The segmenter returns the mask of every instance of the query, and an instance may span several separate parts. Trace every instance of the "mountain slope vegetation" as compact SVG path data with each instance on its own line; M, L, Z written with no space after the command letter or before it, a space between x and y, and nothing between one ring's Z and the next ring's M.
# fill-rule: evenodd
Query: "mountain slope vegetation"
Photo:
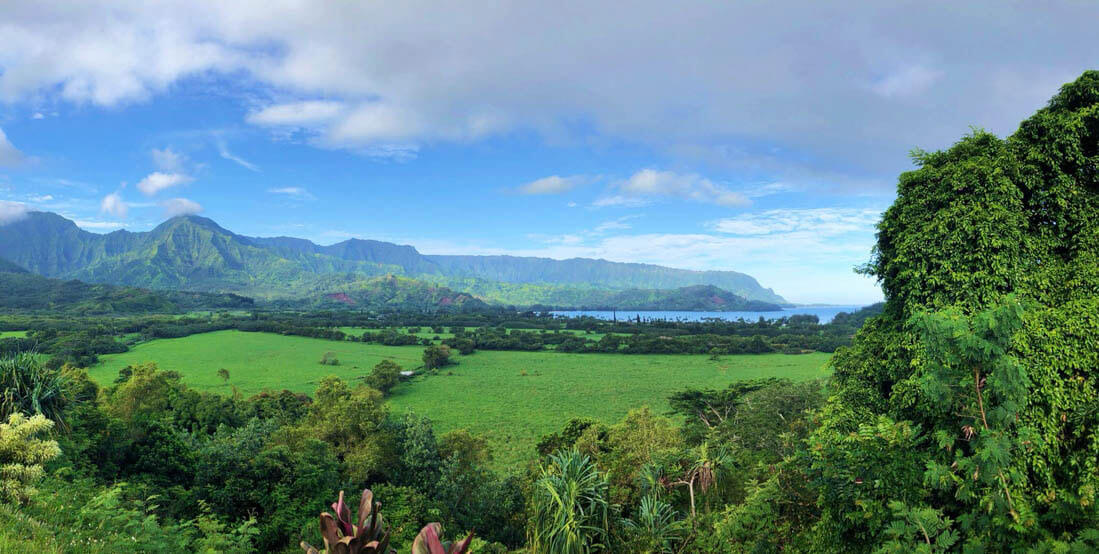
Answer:
M7 261L0 259L0 310L11 311L44 312L90 315L102 314L157 313L176 313L202 309L249 309L255 305L252 299L233 294L169 291L155 291L130 287L99 284L89 284L75 280L51 279L30 273Z
M34 211L21 220L0 227L0 255L34 273L49 277L161 289L238 293L261 299L301 299L307 294L339 292L322 288L333 282L348 283L390 275L413 278L477 296L495 303L527 306L538 304L573 307L603 305L615 296L607 292L637 289L670 289L703 285L718 287L744 299L783 305L786 301L745 274L723 271L690 271L643 264L628 264L586 259L557 260L500 256L423 256L414 247L376 241L354 239L327 246L289 237L257 238L234 234L206 217L176 216L148 232L117 231L106 234L88 233L60 215ZM732 298L717 294L726 300L707 307L733 306ZM632 292L627 297L635 297L642 293Z

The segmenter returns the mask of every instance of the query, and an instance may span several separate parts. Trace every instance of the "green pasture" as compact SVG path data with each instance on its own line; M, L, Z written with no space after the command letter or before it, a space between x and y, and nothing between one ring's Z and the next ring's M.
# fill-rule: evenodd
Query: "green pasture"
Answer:
M552 352L479 351L467 356L456 356L456 364L397 386L389 402L394 413L410 410L432 418L439 433L463 427L488 437L496 455L496 467L505 470L517 467L532 457L534 445L542 435L557 430L572 417L591 417L610 423L618 420L630 410L647 404L660 413L666 412L669 393L688 387L723 387L736 380L778 376L800 381L828 375L827 354L784 355L780 354L728 356L714 362L704 355L571 354ZM155 361L160 368L180 371L187 383L196 388L228 393L234 385L246 396L267 389L311 392L322 377L334 374L350 380L366 374L382 359L391 358L407 370L421 366L422 346L393 347L239 331L222 331L174 339L157 340L135 346L130 352L101 356L101 362L90 370L91 376L103 384L111 382L125 365ZM330 350L341 360L338 366L320 365L320 357ZM230 371L228 384L216 375L219 367Z

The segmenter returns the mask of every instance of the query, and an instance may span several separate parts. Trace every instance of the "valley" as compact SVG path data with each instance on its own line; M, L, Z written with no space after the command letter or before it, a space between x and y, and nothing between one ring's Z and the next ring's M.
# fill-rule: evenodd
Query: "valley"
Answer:
M154 362L161 370L179 371L188 387L225 395L238 391L248 397L261 392L284 390L312 394L321 379L333 374L350 383L360 382L381 360L392 360L407 370L421 370L421 375L397 386L388 400L390 411L398 416L408 410L431 419L438 434L463 428L487 439L494 458L493 469L507 473L518 472L538 455L534 448L539 438L560 428L573 417L590 417L611 424L639 406L648 406L658 413L669 411L667 392L673 377L677 387L718 388L736 380L778 378L800 381L828 377L827 354L821 353L793 356L778 354L728 356L714 362L703 355L631 355L537 352L481 351L468 355L455 355L455 363L432 375L422 375L422 346L387 346L238 331L220 331L176 339L161 339L143 343L124 353L104 355L88 374L103 386L111 385L122 367ZM325 352L333 352L339 361L337 367L317 363ZM219 377L219 369L228 369L229 379Z

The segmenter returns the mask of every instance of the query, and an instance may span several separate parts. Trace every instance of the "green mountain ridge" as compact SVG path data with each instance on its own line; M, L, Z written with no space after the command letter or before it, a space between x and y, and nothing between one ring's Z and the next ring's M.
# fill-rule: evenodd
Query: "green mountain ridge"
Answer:
M0 259L0 309L21 312L40 312L45 311L84 315L150 313L177 313L195 310L224 309L249 309L254 307L254 300L234 294L170 291L157 291L132 287L101 284L90 284L75 280L54 279L31 273L6 260Z
M719 287L744 300L784 306L788 302L747 275L725 271L691 271L644 264L631 264L588 259L559 260L505 256L433 256L420 254L414 247L370 240L353 239L327 246L292 237L257 238L234 234L207 218L192 215L172 218L148 232L117 231L106 234L90 233L57 214L33 211L22 220L0 227L0 255L28 270L48 277L160 289L234 293L275 301L311 298L339 290L332 287L394 274L427 282L497 304L524 306L547 305L575 307L601 305L616 301L614 292L633 291L620 299L635 302L642 297L659 300L660 296L638 290L669 290L700 285ZM733 298L725 298L713 306L739 305Z

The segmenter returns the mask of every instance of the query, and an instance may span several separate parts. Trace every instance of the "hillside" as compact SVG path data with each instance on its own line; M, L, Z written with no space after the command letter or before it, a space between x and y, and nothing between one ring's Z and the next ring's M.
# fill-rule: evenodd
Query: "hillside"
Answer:
M488 309L489 305L473 296L423 281L391 275L367 279L336 275L320 278L315 285L316 290L307 293L300 299L278 300L268 303L272 307L290 309L365 309L373 311L411 311L424 312L447 311L474 311Z
M582 303L570 304L550 307L562 309L608 310L612 309L629 310L723 311L777 311L782 309L782 305L754 300L749 300L714 286L697 285L668 290L650 289L632 289L621 291L589 291Z
M0 311L38 312L45 311L84 315L136 313L176 313L194 310L225 309L250 309L255 304L252 299L232 294L167 291L154 291L130 287L97 284L93 285L74 280L51 279L30 273L5 260L0 260Z
M398 275L429 282L499 304L579 306L602 305L613 300L613 293L632 289L659 290L705 285L717 287L744 299L772 304L786 304L785 300L747 275L728 271L691 271L644 264L632 264L586 259L559 260L503 256L425 256L412 247L377 241L353 239L323 247L307 240L288 237L260 238L237 235L207 218L192 216L174 217L148 232L117 231L107 234L88 233L60 215L33 211L25 219L0 227L0 255L31 272L49 277L160 289L234 293L272 300L300 299L318 293L337 292L323 288L333 281L345 283L388 275Z

